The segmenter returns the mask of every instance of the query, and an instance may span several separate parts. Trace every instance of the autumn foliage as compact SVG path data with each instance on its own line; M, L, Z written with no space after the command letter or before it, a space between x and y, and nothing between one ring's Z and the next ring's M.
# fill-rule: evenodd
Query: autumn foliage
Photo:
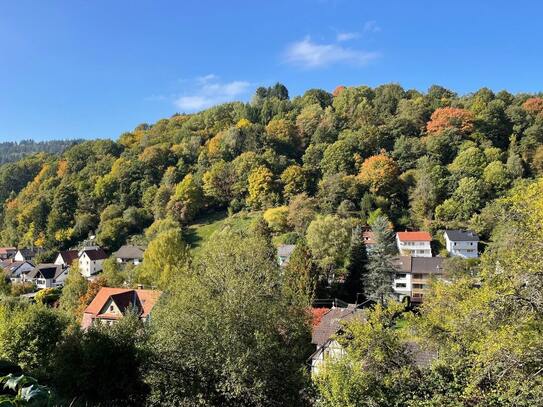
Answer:
M399 168L395 161L383 152L380 153L380 154L370 157L363 162L360 169L359 178L360 181L367 186L372 193L382 193L384 192L395 183L400 173Z
M469 110L458 108L447 107L445 108L439 108L434 111L429 122L427 124L427 131L430 133L437 133L448 128L454 128L465 134L473 131L474 127L474 116Z
M338 85L334 90L332 94L335 97L337 97L346 87L342 85Z
M527 111L532 114L542 114L543 110L543 98L535 97L526 100L522 105L523 108Z

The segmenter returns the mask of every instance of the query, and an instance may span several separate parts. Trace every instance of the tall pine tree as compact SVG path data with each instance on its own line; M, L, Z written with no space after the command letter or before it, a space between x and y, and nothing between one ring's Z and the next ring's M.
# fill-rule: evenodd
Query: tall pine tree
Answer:
M396 270L393 263L393 257L396 253L396 248L394 238L394 232L388 219L384 216L378 216L371 227L374 234L375 245L369 254L368 271L364 279L364 290L366 297L385 305L387 299L393 296L393 286L394 275Z
M347 267L347 276L343 288L342 298L349 303L354 303L358 300L364 300L364 298L359 298L359 294L364 294L363 278L367 270L367 263L368 259L365 245L362 239L362 232L359 228L355 228L352 235Z

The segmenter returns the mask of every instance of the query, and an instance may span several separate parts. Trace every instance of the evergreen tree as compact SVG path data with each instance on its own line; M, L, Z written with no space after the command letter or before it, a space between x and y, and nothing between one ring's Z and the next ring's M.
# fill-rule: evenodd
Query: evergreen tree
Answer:
M363 280L366 270L368 258L365 245L362 240L362 233L358 228L354 230L351 239L351 245L349 250L349 254L347 266L347 271L348 273L343 288L343 299L349 303L353 303L357 302L359 293L363 294L364 292Z
M394 241L394 234L389 221L385 216L378 216L372 226L374 237L376 243L369 255L368 272L365 276L364 283L364 292L366 297L384 304L387 298L392 296L393 290L392 286L395 272L396 271L393 262L393 257L396 253L396 249Z
M288 301L294 304L304 306L310 306L314 297L318 278L318 270L312 259L309 249L304 241L300 241L296 246L284 270L283 283L283 292Z

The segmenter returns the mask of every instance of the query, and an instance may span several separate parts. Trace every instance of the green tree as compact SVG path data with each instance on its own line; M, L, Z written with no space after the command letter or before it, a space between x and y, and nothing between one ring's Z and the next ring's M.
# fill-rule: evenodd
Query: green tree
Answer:
M309 249L304 241L297 242L297 244L285 268L283 279L283 289L284 295L289 302L305 307L310 307L316 291L318 276L318 271L311 256Z
M70 268L62 292L60 300L60 309L66 312L69 317L75 322L78 323L81 316L77 314L80 303L80 298L87 292L88 286L88 282L82 275L79 269L77 262L75 262Z
M293 305L287 306L280 287L280 275L276 261L269 258L265 244L256 237L248 238L229 232L213 235L195 266L197 272L190 275L177 285L153 315L153 330L149 347L153 350L153 361L147 372L146 379L151 388L149 404L162 406L189 405L198 398L203 405L301 405L301 392L306 385L302 367L305 361L309 334L307 315L303 309Z
M359 294L364 294L364 290L363 283L368 260L368 256L366 251L366 247L362 239L362 232L356 227L352 234L347 265L347 275L342 290L343 299L350 303L362 302Z
M381 304L385 304L388 298L393 297L393 288L392 286L396 269L393 263L393 257L396 253L396 249L394 239L394 234L389 221L385 216L379 216L372 225L372 230L374 234L375 244L368 256L368 270L363 281L363 285L366 298L373 299Z
M171 284L176 284L178 280L186 275L191 261L189 250L186 244L183 240L179 229L170 229L160 233L150 242L146 251L145 251L143 263L140 267L139 277L141 281L147 284L154 285L161 289L167 289Z
M181 222L187 222L193 219L202 207L203 205L203 196L201 188L196 182L192 174L188 174L183 179L176 187L174 193L169 201L168 206L170 212L174 218Z
M259 166L250 173L248 180L248 191L247 204L256 209L271 206L276 198L274 191L274 182L272 173L266 166Z

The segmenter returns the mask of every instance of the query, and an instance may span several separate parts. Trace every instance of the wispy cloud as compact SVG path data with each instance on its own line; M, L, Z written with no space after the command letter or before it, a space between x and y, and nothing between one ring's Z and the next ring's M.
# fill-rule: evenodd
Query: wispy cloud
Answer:
M336 35L336 40L339 42L343 42L359 38L360 37L360 33L356 32L341 32Z
M369 32L374 33L379 32L381 31L381 27L378 25L376 21L372 20L371 21L367 21L364 25L363 30L365 32Z
M212 106L216 104L232 101L245 96L251 85L248 81L241 81L221 82L219 76L212 74L199 77L194 80L193 89L185 94L174 97L174 105L178 108L183 111L189 112L201 110Z
M380 54L376 52L371 52L344 47L335 43L317 43L307 37L302 40L289 45L284 54L284 61L289 64L305 68L319 68L341 63L362 66L378 58Z

